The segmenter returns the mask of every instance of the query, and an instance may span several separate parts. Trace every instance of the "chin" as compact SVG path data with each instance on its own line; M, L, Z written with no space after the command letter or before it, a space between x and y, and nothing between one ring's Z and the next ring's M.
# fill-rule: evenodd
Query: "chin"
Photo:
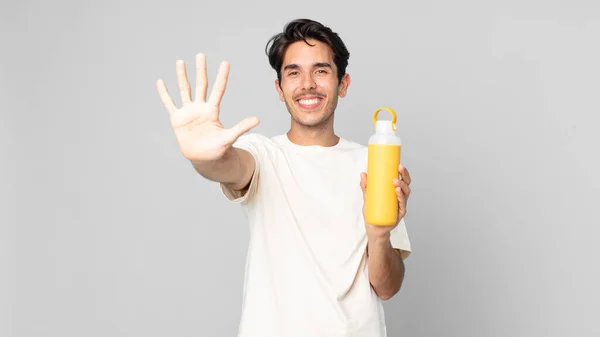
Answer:
M291 101L292 106L290 106L290 101L286 101L287 108L291 115L294 121L299 124L306 127L313 127L321 125L325 123L330 119L333 114L328 112L330 107L330 102L326 99L320 99L319 104L312 109L304 109L300 106L298 101Z
M303 126L310 127L318 126L324 124L329 118L329 116L322 114L306 114L301 113L294 116L294 120L299 124Z

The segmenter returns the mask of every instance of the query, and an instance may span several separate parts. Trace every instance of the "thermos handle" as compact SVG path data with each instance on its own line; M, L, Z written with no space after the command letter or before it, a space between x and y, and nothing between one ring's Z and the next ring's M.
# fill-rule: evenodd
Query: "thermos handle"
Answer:
M387 107L383 107L376 110L373 115L373 121L375 125L378 119L378 115L381 110L386 110L391 113L392 119L392 128L395 132L396 128L396 123L397 119L396 112L391 108Z

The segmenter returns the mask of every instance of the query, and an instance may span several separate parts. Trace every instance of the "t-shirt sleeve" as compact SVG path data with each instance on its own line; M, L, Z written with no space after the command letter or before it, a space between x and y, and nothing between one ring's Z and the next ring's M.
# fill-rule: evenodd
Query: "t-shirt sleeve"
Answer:
M256 163L254 172L251 179L248 189L244 194L242 191L232 189L219 182L219 187L223 194L228 200L236 203L245 204L252 200L256 196L258 187L258 182L260 178L261 158L261 143L260 145L261 139L257 134L245 134L238 138L232 146L249 152L253 157Z
M409 257L411 251L411 247L409 238L407 232L405 222L403 217L399 223L390 233L390 239L392 247L400 250L401 256L403 260Z

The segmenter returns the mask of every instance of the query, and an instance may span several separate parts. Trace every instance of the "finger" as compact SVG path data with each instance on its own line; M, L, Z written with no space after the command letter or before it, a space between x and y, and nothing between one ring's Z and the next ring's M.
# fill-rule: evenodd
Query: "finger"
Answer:
M254 127L259 124L259 119L255 117L248 117L226 131L229 133L228 141L231 143L235 142L241 135L247 132Z
M207 88L208 82L207 76L206 59L204 54L200 53L196 55L196 84L195 99L203 102L206 101Z
M165 107L169 113L171 115L175 113L177 109L173 100L169 94L167 90L166 86L163 80L159 79L156 83L157 89L160 97Z
M405 216L406 212L406 200L404 196L400 187L398 187L397 186L396 191L398 202L399 208L398 210L399 214L399 218L401 218Z
M400 182L398 186L403 194L406 201L408 200L410 195L411 191L410 187L403 181L401 182Z
M214 106L219 106L226 88L227 81L230 67L227 61L222 62L212 91L209 99L209 103Z
M409 186L411 182L411 180L410 175L407 169L401 164L400 164L398 169L399 171L401 180L405 181Z
M182 104L186 104L191 102L191 94L189 82L187 76L185 64L183 60L178 60L176 63L176 69L179 88L182 101Z

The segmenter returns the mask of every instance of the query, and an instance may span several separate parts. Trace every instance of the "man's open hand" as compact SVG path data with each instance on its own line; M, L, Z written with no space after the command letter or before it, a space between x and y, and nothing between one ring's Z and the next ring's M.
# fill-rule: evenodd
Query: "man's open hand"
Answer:
M185 63L181 60L176 61L176 70L182 105L179 109L169 94L163 80L158 80L156 84L161 99L170 115L170 121L181 150L185 158L195 162L211 161L220 159L236 140L242 135L257 125L260 121L255 117L248 117L230 129L225 129L219 120L220 104L226 87L229 71L229 64L224 60L221 64L215 84L208 100L206 98L208 85L206 67L206 60L204 54L196 54L196 78L195 99L192 101L191 89L187 77Z

